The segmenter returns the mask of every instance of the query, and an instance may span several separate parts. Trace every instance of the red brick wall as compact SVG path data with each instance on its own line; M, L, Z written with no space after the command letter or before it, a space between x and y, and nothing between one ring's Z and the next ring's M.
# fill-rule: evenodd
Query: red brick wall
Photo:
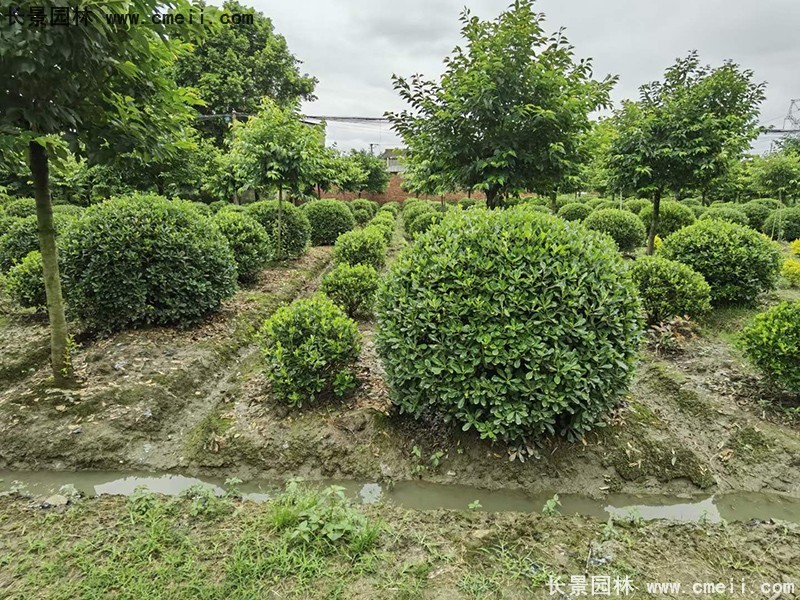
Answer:
M401 189L402 176L397 174L392 174L386 192L382 194L369 194L365 193L360 196L366 198L382 203L392 201L400 202L415 195ZM349 200L359 197L357 193L328 192L321 195L324 197L330 197L345 200ZM445 199L450 199L457 200L468 197L466 192L462 192L445 195ZM482 200L486 198L482 192L473 192L473 198ZM418 197L438 200L440 196L427 196L423 195Z

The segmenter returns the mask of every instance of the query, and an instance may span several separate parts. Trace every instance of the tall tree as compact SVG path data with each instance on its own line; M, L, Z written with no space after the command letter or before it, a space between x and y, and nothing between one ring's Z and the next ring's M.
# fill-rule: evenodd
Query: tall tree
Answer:
M608 104L615 78L607 77L602 81L592 80L591 60L575 60L573 49L561 30L551 36L542 29L543 15L535 12L533 0L518 0L494 21L482 21L465 10L461 15L463 46L457 46L445 61L445 71L439 82L424 80L419 74L408 79L394 76L394 86L412 109L387 115L407 145L409 165L425 163L425 170L458 188L484 190L489 207L495 207L502 197L529 190L553 195L566 179L577 176L582 159L580 136L592 127L588 115L593 111Z
M271 20L260 13L233 0L226 0L221 9L225 12L252 15L254 24L245 26L232 24L222 26L189 53L182 56L175 62L175 74L178 84L195 88L206 105L200 110L204 115L238 113L251 114L258 111L262 97L267 96L283 106L292 105L300 99L313 100L317 79L299 71L300 62L290 51L284 37L276 33ZM220 146L229 123L220 117L201 121L200 127L203 132L214 137Z
M359 183L356 189L360 194L364 192L378 194L385 192L389 183L390 175L388 171L384 160L370 153L363 150L353 150L349 158L355 162L366 175Z
M660 201L666 190L676 193L694 188L705 194L710 185L737 162L760 131L757 121L760 105L764 98L764 83L753 83L753 73L729 61L714 69L701 65L696 52L691 52L686 58L680 59L665 71L664 80L642 85L638 102L624 102L613 118L618 134L612 143L609 158L610 179L614 188L650 195L654 204L648 239L647 252L652 255L659 216Z
M776 198L789 205L800 196L800 154L795 153L792 148L761 157L754 157L751 167L754 186L760 194Z
M26 18L34 8L47 19L64 11L63 2L40 0L35 2L22 1L4 11L0 18L11 25L0 28L0 78L4 82L0 91L0 147L11 152L27 147L31 175L35 192L48 312L51 330L51 363L56 384L63 384L72 379L68 350L68 339L53 223L49 184L50 157L66 156L64 142L81 143L92 153L126 152L137 149L149 156L165 155L174 149L157 143L162 133L179 127L191 117L193 96L178 87L167 71L180 47L173 34L182 28L186 37L202 35L200 23L169 27L145 18L138 26L114 25L106 16L133 13L148 15L165 11L189 13L193 8L184 0L123 0L111 3L100 0L86 0L77 8L67 8L68 18L77 20L75 25L32 27Z

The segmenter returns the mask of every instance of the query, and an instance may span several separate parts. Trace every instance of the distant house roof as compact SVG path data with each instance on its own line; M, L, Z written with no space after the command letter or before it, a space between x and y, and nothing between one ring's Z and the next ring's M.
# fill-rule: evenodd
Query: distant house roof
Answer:
M400 160L406 154L406 150L402 148L388 148L379 156L386 161L387 169L390 173L401 173L405 171L405 167Z

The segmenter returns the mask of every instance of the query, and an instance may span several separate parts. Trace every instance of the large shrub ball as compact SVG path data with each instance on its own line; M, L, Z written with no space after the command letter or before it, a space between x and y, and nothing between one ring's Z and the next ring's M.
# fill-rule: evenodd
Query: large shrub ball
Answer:
M233 295L236 288L236 261L223 233L185 202L173 202L155 197L132 196L108 201L88 208L80 220L67 230L61 244L62 270L69 304L91 328L105 332L146 325L191 325L217 308L223 300Z
M4 208L6 215L19 218L24 218L36 215L36 201L32 198L18 198L20 199L13 200L6 204Z
M691 207L679 203L675 201L661 201L659 207L659 215L656 233L663 239L675 232L694 223L696 219L695 214ZM652 218L654 207L651 201L639 214L641 219L649 230Z
M343 263L338 265L323 277L321 284L321 291L329 297L351 317L364 316L371 314L379 281L378 274L373 266L361 264L351 265Z
M264 228L253 217L246 213L226 210L221 210L211 218L211 222L221 231L232 251L236 264L239 281L246 282L253 281L265 264L273 258L274 253L269 236Z
M350 318L324 294L319 294L309 299L298 300L277 310L265 323L260 333L259 339L266 365L266 373L276 397L294 407L315 403L333 397L340 397L355 386L356 382L353 366L360 353L360 340L357 324Z
M582 221L588 217L591 214L592 210L586 203L574 202L565 205L560 208L557 215L562 218L569 221Z
M312 245L317 246L334 244L339 235L354 228L356 223L353 213L344 202L333 199L323 199L311 201L305 204L302 209L310 223L310 237Z
M333 259L336 264L348 264L352 265L361 264L369 265L380 271L384 265L387 249L387 244L383 233L377 228L368 227L361 230L350 231L340 235L334 246Z
M757 198L750 201L753 202L757 202L763 205L768 207L772 210L776 210L780 208L785 208L785 206L780 200L773 198Z
M773 211L764 222L763 227L763 232L774 239L791 242L800 238L800 206L797 207L783 208Z
M380 288L376 305L378 322L377 345L385 365L393 399L403 412L419 417L431 411L479 432L483 438L517 442L553 432L578 436L598 425L629 386L642 329L640 301L622 257L608 237L558 218L522 209L497 211L454 211L400 254Z
M763 235L748 227L723 221L710 221L702 220L667 237L659 254L687 265L702 275L711 287L711 300L713 305L730 304L752 304L761 293L775 288L781 264L781 249Z
M432 208L424 211L416 213L412 219L406 221L404 225L407 234L413 239L415 239L430 229L430 227L439 222L444 217L444 212Z
M652 204L651 200L637 198L625 200L623 204L623 209L627 210L636 214L640 214L643 209Z
M8 227L7 232L0 237L0 273L5 272L14 265L19 263L31 252L40 248L38 233L38 220L36 214L28 217L14 220ZM76 219L72 214L53 214L53 223L57 239L65 232Z
M377 213L381 206L376 202L371 200L360 198L350 200L348 204L351 210L355 211L361 209L365 210L370 214L370 219L374 217Z
M653 324L665 321L677 316L699 317L710 309L711 288L701 275L686 265L658 256L643 256L634 261L631 267L631 274L639 290L639 294L649 323Z
M784 302L756 316L751 324L742 331L741 344L747 357L769 377L791 391L800 393L800 301Z
M773 210L769 205L758 200L753 200L739 206L739 209L748 217L748 224L750 227L759 231L763 231L763 224Z
M750 220L746 213L741 209L726 205L715 205L708 208L698 220L716 220L739 224L745 226L750 226Z
M604 233L613 238L621 251L631 251L643 244L646 237L646 230L643 222L638 216L628 211L614 208L598 209L593 212L583 221L583 225L590 229Z
M396 217L400 211L400 204L395 201L389 201L384 203L380 207L379 212L385 211L389 212Z
M261 224L270 236L276 259L291 259L299 257L305 253L310 241L310 224L308 218L300 208L290 203L271 200L257 202L247 206L247 212ZM279 231L278 222L282 224Z
M31 252L19 263L13 266L8 272L5 279L6 292L15 303L24 308L32 308L40 312L45 310L47 305L44 278L43 263L41 253L37 250Z

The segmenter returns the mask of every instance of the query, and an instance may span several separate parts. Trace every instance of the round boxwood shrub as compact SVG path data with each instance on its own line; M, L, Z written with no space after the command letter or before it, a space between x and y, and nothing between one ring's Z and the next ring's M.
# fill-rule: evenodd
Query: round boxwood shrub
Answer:
M620 202L611 200L606 200L596 203L593 207L593 211L603 210L610 209L620 209Z
M800 239L799 239L790 243L789 248L790 248L790 252L796 256L800 256Z
M314 200L303 205L302 209L310 223L310 237L312 245L316 246L325 245L332 245L340 234L355 228L356 222L352 212L344 202L333 199L322 199Z
M388 201L380 206L379 212L384 211L389 212L395 216L399 215L400 209L400 203L393 201Z
M739 206L739 209L748 217L748 224L750 227L759 231L763 231L763 224L773 209L768 206L768 205L757 200L753 200Z
M36 215L36 203L34 198L21 198L11 201L4 206L6 215L13 217L24 218Z
M612 208L594 210L582 223L587 228L605 233L613 238L621 251L631 251L643 244L646 236L645 227L640 218L629 211Z
M788 259L784 261L781 272L782 276L787 280L792 287L800 287L800 260L796 259Z
M364 316L371 314L379 281L377 272L372 266L363 264L351 265L342 263L338 265L323 277L320 290L329 297L351 317Z
M283 215L279 215L279 202L274 200L256 202L247 206L247 212L257 220L270 236L276 259L294 259L305 253L310 241L310 224L308 219L301 209L288 202L280 203ZM279 219L282 224L279 236L278 227ZM280 236L280 244L277 243Z
M38 235L38 222L36 214L28 217L14 220L9 226L5 234L0 237L0 273L5 272L14 265L22 261L27 255L40 247ZM76 220L72 214L53 214L53 221L57 238Z
M439 210L438 205L425 201L426 202L418 201L408 206L403 212L403 217L405 225L414 220L420 215L429 212Z
M560 219L520 208L500 211L455 211L402 253L379 289L376 310L378 321L377 346L384 361L393 399L402 411L418 418L431 411L479 432L481 437L516 442L552 432L580 435L600 424L606 412L615 405L629 384L642 330L640 302L624 261L608 237Z
M349 201L349 206L353 211L361 209L368 211L370 219L376 215L380 207L378 203L371 200L360 198Z
M350 318L324 294L318 294L309 299L298 300L277 310L265 323L259 335L259 341L266 364L266 374L276 397L294 407L316 403L334 396L340 397L357 385L353 367L360 353L360 343L357 324Z
M463 198L458 201L458 205L462 210L466 210L472 208L477 205L477 200L470 198Z
M631 274L637 286L649 323L654 324L679 316L697 317L710 310L711 288L702 276L689 267L678 262L655 256L643 256L634 261L631 267Z
M272 259L274 253L269 236L264 228L248 213L223 210L218 212L212 217L211 221L221 231L232 251L237 266L238 280L244 282L253 281L265 264Z
M800 206L796 207L784 208L773 211L764 222L763 227L763 232L776 240L792 241L800 239Z
M53 214L64 214L69 215L75 218L79 218L84 211L84 207L75 205L65 204L59 205L53 205L52 210Z
M188 325L197 322L236 291L236 264L232 251L221 232L185 202L173 202L155 197L135 196L105 202L88 208L80 220L66 230L61 243L62 272L70 305L91 328L106 332L140 325Z
M661 201L659 208L659 218L656 233L663 239L675 232L683 228L694 223L696 219L695 214L691 207L683 205L674 201ZM653 213L653 203L651 202L638 214L649 231Z
M776 210L780 208L785 208L785 206L780 200L773 198L757 198L750 201L753 202L757 202L763 205L767 206L772 210Z
M624 201L623 205L623 209L632 212L636 214L640 214L643 209L652 204L651 200L644 199L635 198Z
M14 224L20 220L19 218L6 215L0 211L0 237L2 237Z
M212 217L215 211L211 208L209 204L203 202L195 201L189 202L190 206L198 212L205 217Z
M551 208L542 204L531 202L524 202L519 205L523 209L546 214L552 214Z
M43 312L46 308L46 296L44 280L42 257L40 251L32 251L19 263L13 266L8 272L5 279L6 290L10 298L17 304L25 308L32 308Z
M578 202L574 202L565 205L559 209L558 216L569 221L583 221L593 210L586 204Z
M800 301L784 302L756 316L750 325L742 331L741 344L745 354L753 363L769 377L790 391L800 393Z
M355 220L356 224L360 226L365 226L369 221L372 217L371 213L368 209L356 207L351 210Z
M730 303L752 304L759 294L775 287L781 263L781 253L777 245L751 228L723 221L709 221L703 220L681 230L666 238L659 255L688 265L702 275L711 287L711 300L714 305Z
M364 264L370 265L379 270L384 266L387 249L387 244L381 231L375 228L368 227L361 230L347 232L339 236L334 246L333 259L336 264L342 263L351 265Z
M411 219L406 221L404 225L407 233L412 239L416 239L420 235L429 230L431 226L439 222L445 214L441 211L432 209L427 210L417 214Z
M750 226L750 220L746 213L740 209L729 206L721 205L715 205L708 208L701 216L699 220L719 220L739 224L745 226Z
M376 228L381 231L388 246L393 236L395 229L395 220L389 213L380 213L368 223L367 228ZM386 218L381 218L383 214Z

